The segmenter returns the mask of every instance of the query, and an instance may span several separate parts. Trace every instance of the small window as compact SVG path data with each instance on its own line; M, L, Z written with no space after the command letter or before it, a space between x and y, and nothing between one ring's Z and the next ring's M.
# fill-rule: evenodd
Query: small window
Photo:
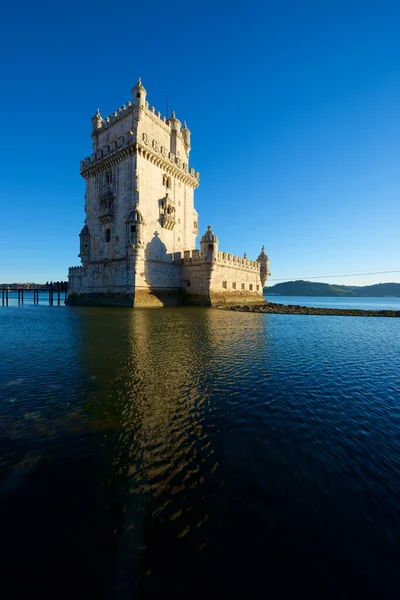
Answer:
M233 282L232 285L232 289L236 290L236 282Z
M244 290L245 289L245 285L243 282L241 285L241 289Z
M225 289L227 289L227 281L223 281L222 283L222 287Z
M140 94L139 91L136 95L137 98L140 98Z
M252 291L253 291L253 284L249 284L249 290Z
M110 171L105 174L105 183L107 184L111 184L112 182L112 172Z
M257 285L257 291L259 291L259 287L261 286Z
M111 231L110 229L106 229L105 232L105 242L108 243L111 241Z
M135 233L136 231L136 227L135 225L131 225L131 228L130 229L131 233Z

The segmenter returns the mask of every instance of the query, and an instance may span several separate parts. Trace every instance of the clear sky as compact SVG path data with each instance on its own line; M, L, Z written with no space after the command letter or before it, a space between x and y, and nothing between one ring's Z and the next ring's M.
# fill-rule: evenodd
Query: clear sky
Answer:
M186 120L192 133L191 165L201 172L201 184L195 195L201 235L210 222L224 251L256 258L263 243L271 259L272 280L314 277L333 283L362 284L400 280L400 272L327 279L328 275L400 270L400 2L382 0L297 0L170 2L105 2L101 0L60 3L22 0L4 5L0 25L1 95L1 191L0 282L66 280L68 266L78 265L79 233L84 221L84 181L79 174L79 160L91 153L91 118L98 107L105 117L131 98L131 88L141 76L149 102L164 114L167 95L180 120Z

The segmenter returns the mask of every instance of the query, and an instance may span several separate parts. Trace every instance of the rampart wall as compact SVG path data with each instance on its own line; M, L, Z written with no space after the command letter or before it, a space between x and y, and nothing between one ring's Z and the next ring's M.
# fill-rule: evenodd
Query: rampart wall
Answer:
M218 252L210 259L206 258L197 250L183 252L183 278L182 287L188 301L197 304L215 305L236 302L261 303L265 302L262 293L262 287L260 279L260 272L258 263L245 258L236 256L225 252Z

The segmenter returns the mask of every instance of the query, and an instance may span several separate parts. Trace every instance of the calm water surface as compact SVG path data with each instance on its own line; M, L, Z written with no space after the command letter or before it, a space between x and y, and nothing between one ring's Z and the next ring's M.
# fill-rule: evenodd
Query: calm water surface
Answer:
M288 305L290 304L314 307L331 308L345 308L354 309L377 310L400 310L400 298L385 298L333 297L321 297L299 296L266 296L267 301Z
M399 319L248 314L205 309L91 309L24 305L0 309L1 354L0 369L0 508L2 563L1 594L8 598L34 593L43 598L290 598L299 595L309 598L397 598L400 582L400 323Z

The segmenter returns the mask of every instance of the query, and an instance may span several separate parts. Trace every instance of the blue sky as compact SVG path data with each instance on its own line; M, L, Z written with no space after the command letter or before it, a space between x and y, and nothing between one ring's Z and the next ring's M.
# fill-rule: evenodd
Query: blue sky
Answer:
M166 94L179 119L186 119L192 132L191 165L201 172L201 184L195 195L201 234L211 222L224 251L256 258L263 243L271 259L272 280L317 277L322 281L362 284L400 280L400 272L343 277L347 274L400 270L400 35L400 3L393 1L255 1L251 3L214 2L76 2L72 0L65 4L21 1L4 7L0 26L1 94L2 233L0 237L0 281L40 281L66 279L68 266L79 264L79 234L84 218L84 181L79 174L79 160L91 153L90 118L98 107L105 116L130 99L132 86L141 75L150 103L164 114ZM323 276L344 274L334 280Z

